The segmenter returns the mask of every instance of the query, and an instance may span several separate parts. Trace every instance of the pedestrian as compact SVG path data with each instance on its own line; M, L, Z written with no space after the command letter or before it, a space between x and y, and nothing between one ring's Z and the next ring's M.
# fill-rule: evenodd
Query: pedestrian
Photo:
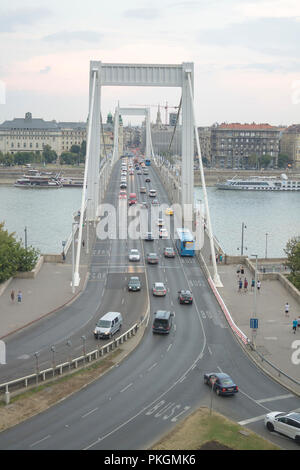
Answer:
M17 297L19 303L21 303L22 299L22 293L19 289Z
M221 253L219 256L219 260L221 264L222 263L223 257Z
M240 269L239 266L236 272L237 276L238 280L240 277Z
M66 257L64 251L62 253L62 257L63 263L66 259Z
M251 285L251 291L254 291L255 285L255 280L256 279L252 278Z
M14 303L15 297L15 292L16 291L12 290L10 295L12 303L13 301Z
M285 307L285 315L288 316L289 316L289 311L290 307L288 302L286 302Z
M240 277L238 285L239 287L238 292L241 292L243 284L242 280Z
M85 245L85 241L83 240L82 240L82 245L83 249Z
M259 279L257 282L257 290L260 291L261 286L261 282Z
M244 275L244 268L242 265L240 269L241 275Z
M296 333L297 327L298 322L297 319L294 319L293 322L293 329L294 335Z
M219 260L218 254L216 254L216 263L218 263L218 258Z
M248 282L246 278L244 280L244 291L246 294L248 287Z

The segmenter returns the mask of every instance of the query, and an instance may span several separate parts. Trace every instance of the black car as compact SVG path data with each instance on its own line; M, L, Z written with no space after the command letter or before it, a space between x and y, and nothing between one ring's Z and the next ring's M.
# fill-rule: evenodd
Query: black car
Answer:
M148 178L145 178L145 182L149 183L150 182L151 182L150 178L146 177Z
M154 236L153 238L152 232L147 232L145 237L145 241L154 241Z
M131 291L137 291L141 290L141 283L139 277L130 277L130 279L128 283L128 290Z
M192 304L193 302L192 292L188 290L182 290L178 292L178 299L180 304Z
M148 264L158 264L159 260L158 255L155 253L148 253L147 256L147 260Z
M229 375L224 373L208 373L204 374L204 383L208 385L213 388L217 395L232 395L238 392L238 387L233 381Z

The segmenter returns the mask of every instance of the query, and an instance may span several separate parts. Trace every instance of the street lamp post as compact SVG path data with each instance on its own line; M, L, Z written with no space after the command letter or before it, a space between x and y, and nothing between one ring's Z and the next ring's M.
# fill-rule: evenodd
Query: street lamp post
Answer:
M26 225L24 230L25 234L25 248L27 252L27 228Z
M36 361L36 383L38 383L39 365L38 358L39 357L39 353L37 352L34 353L34 354Z
M265 251L265 259L267 259L267 255L268 241L268 235L270 234L266 233L265 236L266 236Z
M73 222L72 225L72 284L71 282L72 288L72 293L75 293L74 275L75 267L75 256L74 239L75 234L74 231L74 226L77 226L77 222Z
M242 230L241 245L241 256L243 256L244 246L244 231L247 227L244 223L243 221L242 223Z
M258 262L258 255L256 254L252 254L251 256L255 257L256 260L255 265L255 277L254 296L254 306L253 317L256 318L257 318L257 280ZM252 342L254 346L254 350L255 348L254 335L253 329L252 332Z
M69 339L66 343L67 347L68 345L69 351L69 371L71 368L71 360L72 362L71 355L71 348L72 344L70 340Z

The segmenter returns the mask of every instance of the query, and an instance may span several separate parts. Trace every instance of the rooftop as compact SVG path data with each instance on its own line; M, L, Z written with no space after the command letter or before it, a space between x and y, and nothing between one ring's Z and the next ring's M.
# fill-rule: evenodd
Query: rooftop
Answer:
M257 124L253 122L253 123L249 124L247 123L243 124L239 123L223 123L217 126L217 128L222 129L243 130L277 130L277 126L271 126L270 124L266 123Z

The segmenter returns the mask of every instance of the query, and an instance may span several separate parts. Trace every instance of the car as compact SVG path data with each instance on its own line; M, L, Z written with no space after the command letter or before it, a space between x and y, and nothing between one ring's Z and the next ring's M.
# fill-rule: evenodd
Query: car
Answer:
M165 283L159 282L155 282L157 283L154 283L152 290L153 295L156 296L165 296L167 292L166 288L164 284Z
M300 412L289 412L287 413L283 412L275 411L269 413L265 415L264 421L265 425L270 432L276 432L295 440L296 443L300 445Z
M148 203L146 202L141 202L142 209L143 208L148 208Z
M168 231L164 228L160 228L159 233L159 238L168 238Z
M164 225L164 220L161 218L159 218L157 222L157 225L160 227Z
M152 182L151 181L149 177L147 177L146 179L145 177L145 182L148 183Z
M142 174L141 170L137 170L137 175L141 175Z
M119 198L122 199L127 199L127 195L126 191L120 191Z
M121 182L120 185L120 189L126 189L127 187L127 183L123 182Z
M128 291L140 291L141 289L141 283L139 277L130 277L128 284Z
M181 290L179 291L178 292L178 299L180 304L191 304L193 303L193 299L192 292L188 290Z
M154 238L152 232L147 232L144 239L146 240L144 241L154 241Z
M148 175L149 174L148 170L143 170L143 174L146 175Z
M155 198L152 202L152 205L156 205L155 206L159 205L159 201L156 199Z
M208 385L213 388L217 395L233 395L238 392L238 387L233 381L229 375L224 373L205 373L204 376L204 383Z
M136 200L135 200L129 200L129 206L131 206L138 203L137 202Z
M158 311L154 313L154 318L152 328L152 332L155 333L163 334L167 334L170 332L172 325L172 318L175 314L173 312L162 310Z
M157 194L156 190L152 189L150 189L148 194L150 198L151 197L156 197Z
M140 254L138 250L136 249L131 249L129 253L129 261L140 261Z
M173 248L171 247L166 247L164 250L164 256L168 258L175 258L175 252Z
M132 176L134 175L134 171L132 170L130 170L129 175Z
M148 253L147 256L147 263L150 264L158 264L159 260L158 255L155 253Z
M145 187L141 187L140 189L140 193L146 193L146 188Z
M167 208L165 212L166 215L174 215L174 213L173 209L169 208Z

